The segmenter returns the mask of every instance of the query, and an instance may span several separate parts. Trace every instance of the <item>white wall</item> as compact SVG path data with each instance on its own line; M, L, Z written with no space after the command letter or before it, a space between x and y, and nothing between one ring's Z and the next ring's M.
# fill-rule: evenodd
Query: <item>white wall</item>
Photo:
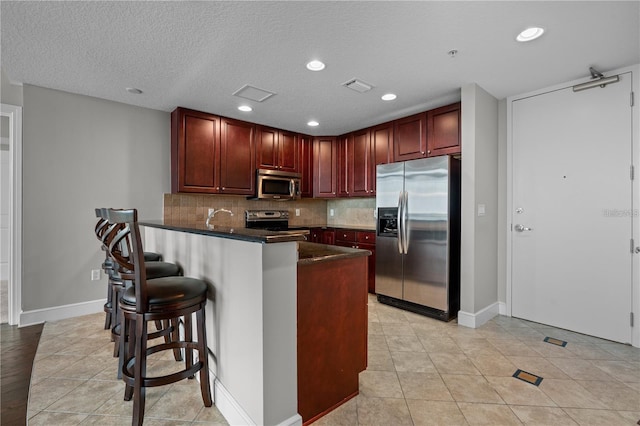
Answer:
M461 305L458 320L459 324L474 327L480 325L498 312L497 273L498 238L497 234L498 224L498 100L475 84L469 84L462 87L462 181L461 248ZM477 216L478 205L484 205L485 216Z
M0 214L0 280L8 280L9 228L9 192L10 188L9 183L10 154L9 149L9 118L2 116L0 119Z
M90 281L90 270L99 268L104 256L93 231L96 220L94 211L95 207L138 208L140 217L150 219L162 218L163 193L170 191L170 120L169 113L33 86L25 85L23 89L24 100L23 121L23 248L22 311L45 310L37 319L47 319L47 309L106 298L106 277L99 281Z

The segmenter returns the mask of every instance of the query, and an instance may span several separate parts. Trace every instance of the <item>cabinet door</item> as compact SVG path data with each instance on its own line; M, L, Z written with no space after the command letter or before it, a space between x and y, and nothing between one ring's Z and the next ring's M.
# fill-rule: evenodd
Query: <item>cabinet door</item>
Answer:
M393 162L393 149L394 127L394 122L391 122L373 127L371 131L371 148L374 166L380 164L385 164ZM374 177L375 175L375 169L374 171Z
M324 229L322 232L322 241L320 241L324 244L330 245L334 245L335 243L335 233L333 229Z
M351 173L351 167L349 163L352 159L352 135L345 135L337 138L336 144L337 146L337 197L349 197L351 189L350 181Z
M255 178L256 169L255 150L255 126L251 123L224 118L221 121L221 167L220 192L227 194L253 195L255 190Z
M322 228L311 228L310 231L308 238L308 241L316 243L320 243L321 241L322 232Z
M370 140L370 133L368 129L354 132L351 141L351 148L349 153L351 158L348 164L351 168L349 182L350 196L371 196L371 163Z
M376 195L376 166L379 164L387 164L393 162L393 149L394 127L393 121L374 127L371 131L371 147L372 161L370 169L370 182L371 180L370 191L371 195Z
M428 156L436 156L448 154L460 154L460 133L461 104L457 103L451 105L435 109L427 112L427 125L428 129L427 146L427 152Z
M301 179L301 197L313 197L313 138L305 135L299 135L300 145L300 172L302 176Z
M355 247L356 243L356 233L355 231L340 229L335 229L335 235L336 245L342 245L348 247Z
M394 160L396 162L426 157L426 113L422 113L397 120L394 125Z
M336 170L337 162L337 154L336 139L331 137L314 138L314 186L313 184L314 197L323 198L335 198L337 190L337 174Z
M259 168L272 169L278 169L278 130L262 126L257 126L256 133L256 160Z
M291 172L300 172L298 157L299 159L299 142L297 134L280 130L278 140L278 161L277 163L280 170Z
M368 289L369 293L375 293L375 268L376 264L375 255L375 244L359 243L358 248L371 251L372 254L368 257Z
M172 192L189 192L212 193L218 192L219 183L220 127L220 118L209 114L178 108L171 114L171 134Z

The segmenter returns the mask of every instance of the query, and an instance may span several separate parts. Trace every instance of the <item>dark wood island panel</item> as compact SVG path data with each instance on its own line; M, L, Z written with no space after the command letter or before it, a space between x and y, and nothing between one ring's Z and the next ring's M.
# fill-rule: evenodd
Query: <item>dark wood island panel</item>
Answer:
M305 425L318 419L358 394L358 373L366 369L367 363L367 279L368 269L366 256L298 264L297 293L298 297L297 308L298 411Z

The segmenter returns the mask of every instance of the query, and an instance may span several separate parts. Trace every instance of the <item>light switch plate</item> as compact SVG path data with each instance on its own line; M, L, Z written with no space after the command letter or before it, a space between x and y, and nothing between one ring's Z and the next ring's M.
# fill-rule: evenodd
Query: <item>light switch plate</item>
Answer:
M301 209L297 208L295 210L295 216L300 216L300 210Z
M477 215L480 216L485 216L485 205L483 204L478 204L478 208Z

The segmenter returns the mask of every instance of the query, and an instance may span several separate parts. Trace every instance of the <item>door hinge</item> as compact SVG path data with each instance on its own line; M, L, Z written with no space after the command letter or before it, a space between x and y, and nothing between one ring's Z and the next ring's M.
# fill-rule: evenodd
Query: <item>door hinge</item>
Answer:
M634 105L634 94L633 90L630 94L630 106L633 107Z
M630 326L633 327L634 325L634 316L633 312L630 312Z
M634 249L635 245L634 240L632 237L630 240L630 251L633 255L634 252Z
M630 179L633 180L634 180L635 174L635 169L634 165L631 165L630 168Z

